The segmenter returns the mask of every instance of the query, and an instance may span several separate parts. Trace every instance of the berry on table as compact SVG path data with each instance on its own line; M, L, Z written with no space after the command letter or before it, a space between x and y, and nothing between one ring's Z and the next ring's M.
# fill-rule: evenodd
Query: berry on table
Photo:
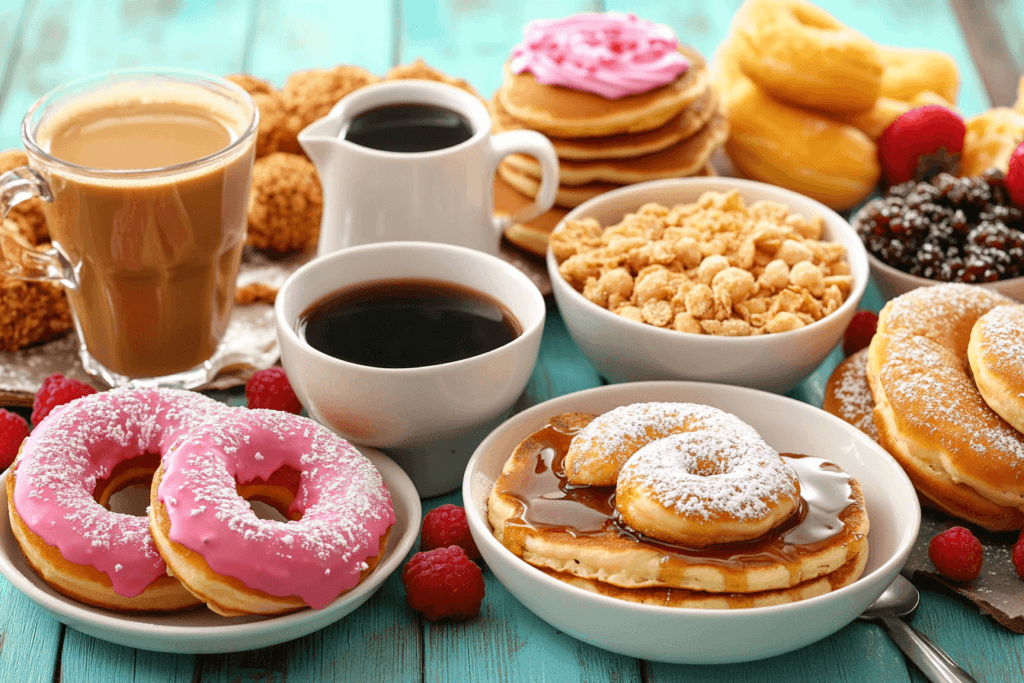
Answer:
M929 557L939 574L954 581L972 581L979 576L983 561L983 548L973 533L964 527L954 526L932 538L929 547Z
M913 180L924 180L940 172L957 173L966 131L964 119L950 109L937 105L927 105L907 111L890 124L878 139L878 156L884 177L889 186Z
M1010 158L1008 170L1005 176L1005 186L1011 202L1019 207L1024 207L1024 141L1016 147Z
M878 317L874 312L867 310L860 310L854 314L844 334L843 350L846 356L850 356L869 345L877 329Z
M254 409L266 409L277 410L294 414L300 414L302 406L290 384L283 368L279 367L273 367L255 372L246 385L245 393L248 407Z
M16 413L0 408L0 470L5 469L11 465L15 459L25 438L29 436L29 429L27 421Z
M61 373L54 373L45 379L34 399L31 420L33 426L38 426L53 409L70 402L78 398L97 393L94 388L77 380L66 378Z
M1018 539L1012 550L1012 563L1016 573L1020 578L1024 578L1024 540Z
M420 551L426 551L451 546L459 546L466 552L467 556L473 559L482 557L470 532L464 508L453 504L445 504L427 513L424 518L420 538Z
M425 619L432 621L448 618L458 622L478 615L485 592L485 588L481 568L469 558L460 546L450 546L415 554L402 570L402 581L406 588L407 602L413 609L424 614Z

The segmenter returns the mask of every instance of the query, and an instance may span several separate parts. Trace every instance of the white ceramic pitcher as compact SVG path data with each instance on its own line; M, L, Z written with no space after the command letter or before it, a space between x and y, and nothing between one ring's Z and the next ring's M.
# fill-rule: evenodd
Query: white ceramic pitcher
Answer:
M328 115L299 132L299 142L319 171L324 193L324 209L318 246L319 256L350 246L385 241L428 241L455 244L497 255L502 231L511 222L525 222L551 209L558 186L558 160L551 142L537 131L520 130L491 135L491 121L486 106L475 96L447 84L421 80L389 81L359 90L340 100ZM365 147L344 139L349 124L359 114L380 107L398 104L423 104L444 107L461 115L471 125L472 137L453 146L426 152L392 152ZM514 216L500 219L493 215L493 180L498 163L507 155L519 152L538 158L544 173L536 201Z

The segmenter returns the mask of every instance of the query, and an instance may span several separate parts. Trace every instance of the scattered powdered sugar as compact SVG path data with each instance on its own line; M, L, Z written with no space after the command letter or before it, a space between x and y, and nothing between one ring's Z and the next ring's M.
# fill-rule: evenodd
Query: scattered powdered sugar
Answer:
M760 520L772 514L771 506L797 493L797 474L778 454L757 435L754 439L705 430L697 430L672 435L651 442L637 451L624 465L619 475L617 490L639 486L651 492L657 502L679 515L707 520L728 515L740 520Z
M1013 301L995 292L973 285L945 284L915 290L890 301L882 311L878 334L885 334L885 356L879 378L897 419L939 443L950 455L949 462L962 471L949 473L959 481L968 470L980 478L991 478L1010 475L998 472L1002 467L1024 468L1024 436L1004 422L985 402L968 372L966 359L969 331L982 315Z
M855 354L843 365L834 390L834 396L838 403L838 412L840 417L878 441L878 432L872 417L874 403L866 373L867 367L867 352L865 350Z
M994 308L979 319L976 324L980 342L979 347L982 362L993 373L1002 376L1005 382L1011 385L1020 385L1024 379L1024 305L1007 305Z
M715 431L742 439L761 440L755 429L734 415L710 406L690 403L649 402L633 404L616 408L595 418L574 437L566 457L567 476L571 481L590 468L602 469L610 465L617 469L635 452L650 442L668 435L684 431L703 430Z

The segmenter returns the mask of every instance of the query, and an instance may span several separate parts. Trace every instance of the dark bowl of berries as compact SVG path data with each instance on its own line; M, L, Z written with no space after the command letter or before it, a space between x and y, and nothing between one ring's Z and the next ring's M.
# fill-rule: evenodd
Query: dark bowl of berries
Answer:
M962 177L941 173L924 182L909 181L892 186L883 197L870 201L857 212L851 222L865 244L874 280L884 298L889 299L916 288L942 282L962 282L987 286L1015 299L1024 300L1024 205L1015 190L1012 171L1006 174L994 169L980 176Z

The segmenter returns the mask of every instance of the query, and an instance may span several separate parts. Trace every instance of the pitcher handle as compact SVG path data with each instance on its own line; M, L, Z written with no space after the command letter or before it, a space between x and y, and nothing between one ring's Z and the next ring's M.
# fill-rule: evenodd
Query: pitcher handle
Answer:
M502 233L510 224L527 222L549 211L554 204L559 183L559 171L558 158L550 140L538 131L517 130L500 133L491 137L492 157L491 176L496 171L498 163L506 156L515 153L523 153L534 157L539 161L542 171L541 183L534 202L530 205L521 209L510 216L494 217L495 228Z
M11 207L34 197L47 202L54 201L45 180L34 170L27 166L14 169L0 176L0 218L4 219L0 223L0 272L24 280L57 282L70 289L77 287L74 271L68 259L55 247L41 251L34 248L15 228L14 223L5 219Z

